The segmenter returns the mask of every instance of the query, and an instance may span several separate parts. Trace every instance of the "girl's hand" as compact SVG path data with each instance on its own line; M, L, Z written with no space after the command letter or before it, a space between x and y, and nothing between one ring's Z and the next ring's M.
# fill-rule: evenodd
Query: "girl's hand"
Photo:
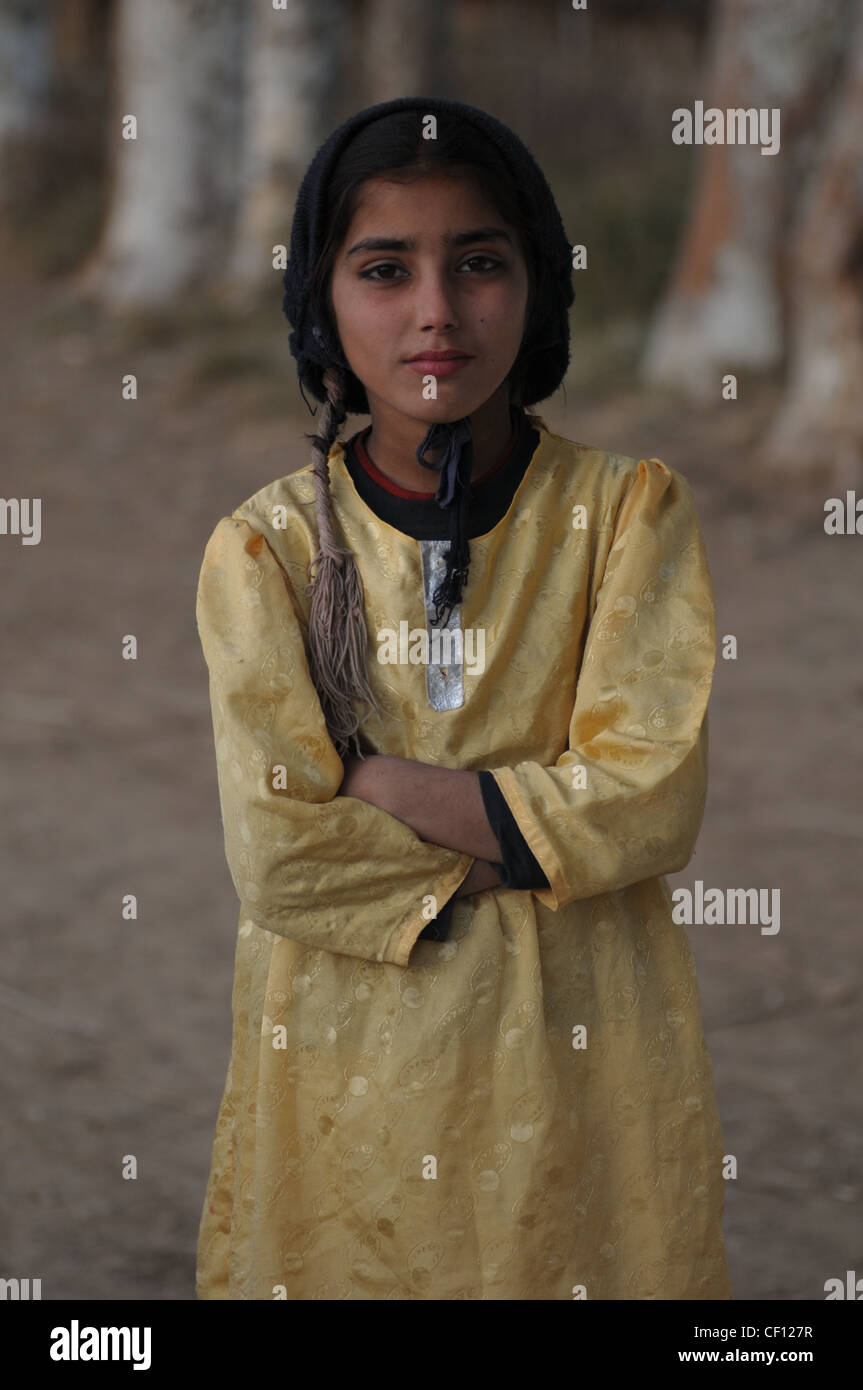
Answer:
M462 883L453 896L457 898L489 889L500 887L501 881L499 874L490 861L476 859Z

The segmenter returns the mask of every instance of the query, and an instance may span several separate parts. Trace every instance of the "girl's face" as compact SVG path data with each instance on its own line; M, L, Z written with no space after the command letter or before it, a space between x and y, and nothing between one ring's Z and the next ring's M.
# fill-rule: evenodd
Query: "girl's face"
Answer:
M403 184L376 177L365 182L349 230L335 257L330 293L339 338L351 369L365 387L373 417L394 413L428 425L473 414L502 384L517 357L524 330L529 286L528 272L515 230L503 220L469 177L434 174Z

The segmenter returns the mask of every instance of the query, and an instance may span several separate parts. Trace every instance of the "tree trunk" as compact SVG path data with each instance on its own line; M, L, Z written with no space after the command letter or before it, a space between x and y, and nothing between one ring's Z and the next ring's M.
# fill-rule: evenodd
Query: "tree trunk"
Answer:
M785 396L758 456L767 469L824 475L838 486L858 486L863 478L863 6L849 47L847 70L836 101L822 150L805 187L790 253L790 366Z
M449 0L370 0L365 15L363 52L363 81L366 103L373 104L405 96L447 96L445 84L448 67L446 59L450 17Z
M0 212L4 220L13 213L20 198L26 194L27 169L49 118L53 91L51 17L50 7L41 0L7 0L0 8Z
M350 17L345 0L286 0L284 9L273 9L271 5L258 5L250 19L246 65L246 108L236 229L231 256L231 294L241 296L257 285L272 281L273 246L288 243L295 199L301 178L318 145L342 119L340 87Z
M224 262L236 196L244 29L242 0L119 0L114 39L115 91L109 130L112 169L109 211L98 249L81 272L77 287L115 310L157 306L217 275ZM137 120L137 139L123 139L123 119L132 115Z
M808 130L823 91L841 57L843 38L840 20L849 8L845 0L825 0L817 9L807 0L723 0L718 11L704 93L704 107L780 110L779 152L762 155L760 144L705 144L701 151L694 199L669 289L655 317L640 370L644 381L682 389L698 399L717 400L724 372L769 368L781 363L784 353L780 271L782 246L789 205L808 155Z

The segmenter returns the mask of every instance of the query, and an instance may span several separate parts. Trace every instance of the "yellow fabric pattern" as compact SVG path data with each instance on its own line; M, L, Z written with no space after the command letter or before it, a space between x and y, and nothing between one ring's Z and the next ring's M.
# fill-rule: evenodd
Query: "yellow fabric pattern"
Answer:
M217 525L206 547L198 591L198 629L208 665L226 856L241 905L233 997L233 1042L198 1240L197 1294L202 1299L730 1299L722 1232L722 1139L691 951L662 876L689 863L703 816L707 769L707 709L715 658L714 593L691 491L683 477L656 459L636 461L564 440L532 417L541 439L504 519L474 540L461 625L486 630L485 671L464 676L465 705L445 712L429 708L423 665L378 663L379 630L425 627L419 542L381 521L357 494L338 443L330 453L331 490L340 531L356 557L365 588L370 677L385 719L363 725L367 748L461 770L490 769L551 886L548 890L491 889L456 901L449 942L421 940L431 894L440 909L468 873L473 857L424 842L397 819L355 798L335 796L343 774L307 670L308 568L317 548L311 466L268 485Z

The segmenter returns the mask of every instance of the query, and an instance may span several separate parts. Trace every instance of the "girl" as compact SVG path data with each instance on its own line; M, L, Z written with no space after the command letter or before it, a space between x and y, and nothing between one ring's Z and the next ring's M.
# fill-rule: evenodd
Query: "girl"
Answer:
M297 200L284 300L301 384L323 403L310 465L265 487L217 525L204 554L196 611L210 682L226 855L241 905L233 1000L233 1042L199 1237L197 1288L201 1299L729 1299L722 1236L722 1144L691 953L662 876L689 863L703 816L715 633L711 577L689 485L657 459L636 461L560 438L527 409L560 386L569 359L570 249L550 188L524 145L492 116L457 102L404 98L362 111L333 133L312 162ZM337 433L348 412L371 414L371 425L342 443Z

